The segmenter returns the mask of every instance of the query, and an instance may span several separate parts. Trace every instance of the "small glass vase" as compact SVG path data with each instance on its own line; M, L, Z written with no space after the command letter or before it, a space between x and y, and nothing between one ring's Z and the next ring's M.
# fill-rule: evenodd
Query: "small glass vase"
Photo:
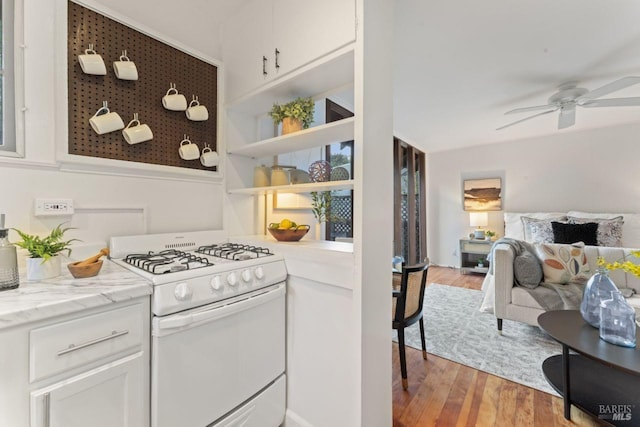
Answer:
M608 276L608 270L604 268L598 268L595 274L590 278L585 286L583 297L580 308L580 312L583 318L587 323L596 328L600 328L600 305L601 301L611 298L611 292L619 290Z
M633 348L636 347L636 334L635 311L627 302L619 291L612 291L610 299L602 301L600 307L600 322L599 335L601 339L610 343L620 346Z

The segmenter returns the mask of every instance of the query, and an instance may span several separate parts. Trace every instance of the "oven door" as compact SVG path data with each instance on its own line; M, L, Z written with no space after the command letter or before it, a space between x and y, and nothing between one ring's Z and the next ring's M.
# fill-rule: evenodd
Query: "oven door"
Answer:
M152 427L204 427L218 420L255 396L261 395L285 371L285 283L266 288L225 301L167 316L154 318L152 338ZM275 413L271 417L274 426L279 425L284 418L285 401L283 394L281 404L274 407Z

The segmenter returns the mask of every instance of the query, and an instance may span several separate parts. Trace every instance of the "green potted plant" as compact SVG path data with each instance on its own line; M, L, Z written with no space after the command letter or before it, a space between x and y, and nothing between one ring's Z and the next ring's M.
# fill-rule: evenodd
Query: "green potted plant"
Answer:
M282 122L282 135L304 129L308 128L313 120L314 109L315 105L312 97L304 98L299 97L292 101L282 105L274 104L269 114L276 126Z
M19 235L22 241L14 243L19 247L25 249L29 252L29 256L26 260L27 265L27 280L32 281L41 280L56 277L60 274L60 259L57 255L62 252L66 251L68 257L71 252L70 244L78 239L63 240L64 233L73 228L62 228L62 223L54 228L48 236L42 238L38 236L25 233L17 229L13 228Z
M496 235L496 232L490 230L486 230L488 231L485 231L485 234L488 239L488 240L493 241Z
M312 202L312 212L317 222L316 229L316 240L321 240L321 232L320 232L322 223L323 223L331 219L331 198L332 200L331 192L327 191L322 192L311 192Z

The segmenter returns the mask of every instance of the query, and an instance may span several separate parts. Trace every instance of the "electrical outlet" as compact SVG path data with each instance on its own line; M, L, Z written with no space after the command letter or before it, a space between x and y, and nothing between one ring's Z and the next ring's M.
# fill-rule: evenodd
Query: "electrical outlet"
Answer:
M73 199L35 199L35 216L55 216L72 215L74 212Z

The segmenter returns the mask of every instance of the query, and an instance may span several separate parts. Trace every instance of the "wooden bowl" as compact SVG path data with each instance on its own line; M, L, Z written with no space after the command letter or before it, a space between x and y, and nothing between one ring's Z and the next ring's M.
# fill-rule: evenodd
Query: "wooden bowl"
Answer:
M83 265L78 265L81 261L76 262L68 264L67 266L70 272L74 278L86 278L96 276L99 272L103 263L102 259L97 261L89 264Z
M281 241L298 241L305 235L306 235L310 228L311 227L307 225L301 226L306 228L292 230L290 229L276 229L270 228L268 229L271 234L276 240Z

